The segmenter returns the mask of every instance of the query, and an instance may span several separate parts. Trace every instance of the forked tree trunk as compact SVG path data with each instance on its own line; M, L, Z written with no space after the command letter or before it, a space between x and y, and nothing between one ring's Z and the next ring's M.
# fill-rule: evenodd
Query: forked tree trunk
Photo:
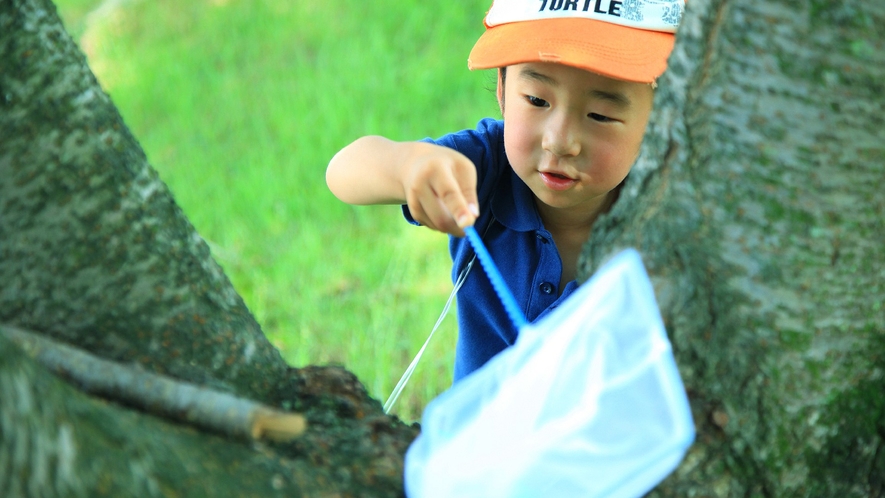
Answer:
M639 247L652 278L697 422L698 438L679 469L654 494L658 496L770 496L885 497L885 164L885 2L811 0L690 0L667 75L660 80L655 112L641 158L611 215L594 228L582 267L586 275L617 247Z
M885 198L879 190L885 179L885 137L882 120L885 73L885 6L879 2L759 0L690 0L669 71L662 79L643 154L612 213L596 226L582 266L585 277L608 255L625 245L639 248L652 275L698 426L698 438L680 468L653 493L663 496L878 496L885 494L885 305ZM308 433L291 443L242 442L89 396L48 371L0 334L0 496L299 496L400 496L402 455L416 430L386 416L350 373L330 368L290 369L273 348L152 169L47 0L0 0L0 322L63 341L101 357L307 415Z

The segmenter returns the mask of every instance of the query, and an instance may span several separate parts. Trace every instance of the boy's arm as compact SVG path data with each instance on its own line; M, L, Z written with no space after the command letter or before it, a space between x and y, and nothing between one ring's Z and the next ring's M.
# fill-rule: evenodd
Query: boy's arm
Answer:
M463 227L473 224L478 215L475 166L466 156L450 148L423 142L397 142L378 136L361 137L338 152L331 160L326 172L326 180L330 189L340 200L353 204L407 204L413 218L421 224L437 230L463 237Z

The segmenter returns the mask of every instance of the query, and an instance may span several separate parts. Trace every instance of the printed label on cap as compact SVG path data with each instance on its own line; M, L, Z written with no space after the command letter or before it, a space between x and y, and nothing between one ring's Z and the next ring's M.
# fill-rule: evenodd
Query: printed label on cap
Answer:
M565 18L587 18L640 29L675 33L684 11L685 0L495 0L485 20L486 27L492 27L502 24L525 21Z

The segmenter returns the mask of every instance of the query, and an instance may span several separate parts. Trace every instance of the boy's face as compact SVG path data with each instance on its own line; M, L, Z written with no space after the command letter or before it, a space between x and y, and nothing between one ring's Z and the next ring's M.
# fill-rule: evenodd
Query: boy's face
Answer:
M568 210L570 215L595 216L606 202L609 194L625 178L636 159L652 107L653 93L651 85L616 80L569 66L551 63L527 63L508 67L503 92L499 83L499 96L505 121L504 138L507 155L515 172L533 190L542 211L551 212L544 207Z

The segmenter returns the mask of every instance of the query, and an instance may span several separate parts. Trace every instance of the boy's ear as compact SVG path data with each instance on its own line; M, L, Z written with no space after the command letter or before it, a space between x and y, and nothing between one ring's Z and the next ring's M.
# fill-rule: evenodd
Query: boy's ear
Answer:
M502 116L503 116L504 112L504 90L503 73L501 68L499 68L497 74L497 85L496 94Z

